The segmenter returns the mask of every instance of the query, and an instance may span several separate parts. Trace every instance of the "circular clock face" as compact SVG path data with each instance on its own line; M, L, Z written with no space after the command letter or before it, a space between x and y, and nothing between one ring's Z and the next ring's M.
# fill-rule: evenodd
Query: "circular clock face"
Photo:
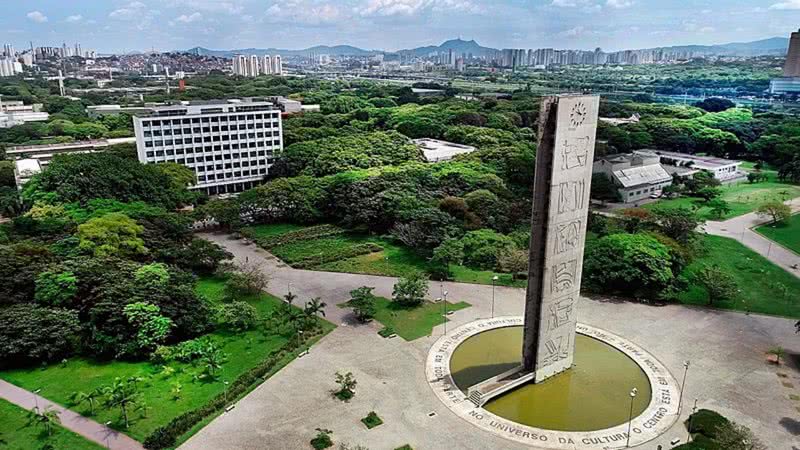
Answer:
M570 122L571 126L576 127L581 125L584 123L587 116L587 108L583 102L579 102L574 105L572 110L570 114Z

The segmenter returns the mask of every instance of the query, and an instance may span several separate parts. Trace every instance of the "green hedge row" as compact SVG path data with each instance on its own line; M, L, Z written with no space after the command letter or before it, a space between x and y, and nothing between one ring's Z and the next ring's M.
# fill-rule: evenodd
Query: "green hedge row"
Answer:
M310 269L320 265L367 254L379 252L385 250L380 245L373 243L365 243L350 246L346 248L334 251L330 251L321 255L313 255L291 262L292 267L300 269Z
M297 242L331 236L341 234L346 231L338 226L328 224L324 224L285 233L278 235L261 238L256 241L259 246L266 249L270 249L279 246Z
M225 399L236 399L247 393L254 384L259 383L274 369L277 364L311 340L317 337L322 331L318 330L306 336L299 342L293 340L271 353L265 360L241 375L228 386L227 395L223 392L211 399L204 405L191 411L186 412L173 419L167 424L153 431L144 441L145 448L154 450L174 447L178 438L189 431L197 424L208 417L223 411L231 402Z

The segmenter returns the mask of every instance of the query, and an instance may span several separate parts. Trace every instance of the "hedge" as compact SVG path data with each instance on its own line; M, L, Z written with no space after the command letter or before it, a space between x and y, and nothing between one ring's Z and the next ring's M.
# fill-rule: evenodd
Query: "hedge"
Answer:
M322 333L322 328L313 333L304 334L301 341L292 340L280 348L272 352L265 360L241 375L228 386L227 393L222 393L211 399L204 405L191 411L186 412L172 419L169 423L154 430L144 441L145 448L153 450L174 447L178 438L189 431L196 425L208 417L223 411L231 402L226 399L236 399L245 394L257 383L263 380L273 369L282 360Z
M693 434L699 434L712 439L716 438L718 428L729 424L729 420L715 411L705 409L701 409L690 415L690 418L686 422L687 429Z
M301 241L309 240L341 234L345 232L344 229L334 225L327 224L323 224L281 234L257 239L256 243L261 247L268 250L277 246L289 244ZM248 237L252 236L245 233Z
M309 269L324 264L367 254L379 252L385 250L380 245L373 243L364 243L350 246L340 250L330 251L321 255L311 255L298 260L289 262L292 267L300 269Z

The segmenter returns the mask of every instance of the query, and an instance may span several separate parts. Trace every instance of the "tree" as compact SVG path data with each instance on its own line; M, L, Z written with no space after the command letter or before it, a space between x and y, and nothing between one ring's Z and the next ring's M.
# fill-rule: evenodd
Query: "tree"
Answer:
M270 277L265 271L262 265L254 262L245 262L236 264L233 271L227 274L228 278L226 285L226 292L229 297L234 298L241 296L261 295L267 288L270 281Z
M591 197L605 202L610 201L620 201L620 196L618 190L614 184L609 178L609 177L602 173L595 173L592 175L591 190Z
M223 325L235 331L240 332L252 329L258 321L258 313L255 307L246 302L240 301L233 301L233 302L220 305L217 311L217 320Z
M128 344L134 346L136 350L130 353L148 352L154 350L156 346L164 341L169 335L174 324L171 319L160 314L161 310L158 306L144 302L139 302L126 305L122 310L129 323L135 329L135 341Z
M713 305L716 301L729 299L735 296L738 291L736 284L735 279L715 265L716 266L705 266L696 273L695 278L695 282L706 290L708 298L708 304Z
M354 313L359 321L364 322L374 317L376 310L376 296L371 292L375 289L372 287L363 286L349 292L351 297L347 304L352 308Z
M42 411L34 410L28 411L28 425L39 426L43 427L47 433L48 436L51 436L55 425L60 424L61 422L58 412L50 406L49 406Z
M334 446L330 435L334 432L327 429L316 428L317 434L310 442L311 446L316 450L322 450Z
M527 250L513 249L510 248L502 250L497 256L498 268L501 272L507 273L511 273L512 277L512 281L517 279L518 274L528 271L529 253Z
M200 363L204 368L204 375L216 379L217 372L222 369L222 365L227 361L227 355L221 351L221 349L212 341L208 341L201 351Z
M325 318L325 313L324 308L328 305L324 302L322 302L320 297L316 297L307 302L304 311L307 317L312 318L316 318L320 314Z
M45 306L63 306L68 304L77 294L77 279L72 272L58 272L46 271L39 274L36 279L36 286L35 297L36 301Z
M769 447L759 440L750 429L734 422L730 422L717 427L715 442L720 449L731 450L767 450Z
M431 262L434 267L434 271L441 275L441 278L449 278L451 274L450 264L461 264L464 258L464 248L463 244L460 240L451 238L446 240L434 250Z
M767 202L759 206L756 212L759 216L771 218L773 224L789 220L791 217L792 212L789 206L779 201L776 200Z
M228 231L239 228L242 224L241 214L239 202L235 199L212 199L198 208L195 216L199 219L216 221L222 228Z
M80 391L73 393L70 398L71 400L76 406L82 403L88 403L90 411L89 412L90 415L94 415L94 410L96 402L103 397L104 393L102 387L99 387L95 389L88 392L88 393Z
M78 227L79 248L98 257L114 256L121 257L133 257L145 255L149 251L144 245L144 241L139 237L145 229L134 220L121 213L111 213L90 220Z
M718 198L708 202L706 206L708 206L713 217L719 220L727 214L731 212L731 208L728 202L724 200Z
M415 307L421 305L428 293L428 283L426 278L421 274L417 273L408 277L401 278L393 287L393 295L392 300L399 305L406 307Z
M129 429L129 418L128 414L131 408L136 406L141 400L141 394L138 383L142 380L135 377L130 377L125 380L117 376L113 383L104 389L105 397L104 406L107 408L119 408L125 427Z
M200 238L193 238L189 243L181 247L177 252L175 256L177 264L196 273L203 275L209 275L214 273L219 267L222 262L233 258L232 254L216 243Z
M36 306L32 304L21 304L0 309L0 366L12 367L25 365L29 363L46 362L57 360L70 356L80 345L81 324L79 320L77 311Z
M778 346L772 348L770 348L767 353L776 357L776 364L779 365L781 364L781 360L785 355L785 351L782 347Z
M711 97L697 102L693 105L712 113L720 112L734 107L737 105L735 103L729 100L722 98L715 97Z
M335 377L336 382L339 386L339 390L334 392L334 395L341 400L346 401L352 398L355 394L355 389L357 385L357 381L351 371L343 375L339 372L336 372Z
M658 208L653 211L655 221L663 234L679 242L684 243L688 242L694 231L700 223L700 221L695 212L688 208L684 207L676 208Z
M466 233L461 240L464 248L464 263L469 266L480 269L491 270L495 268L497 264L497 255L509 248L515 248L514 242L510 237L496 232L490 229L481 229Z
M140 266L134 273L134 279L142 288L150 290L157 289L161 289L165 287L169 281L170 277L167 266L162 263L154 263Z
M669 248L650 235L644 234L613 234L598 239L587 246L584 261L584 280L589 287L598 292L619 293L652 297L671 283L675 277L671 269L673 260ZM568 265L563 267L562 288L570 288L574 270Z

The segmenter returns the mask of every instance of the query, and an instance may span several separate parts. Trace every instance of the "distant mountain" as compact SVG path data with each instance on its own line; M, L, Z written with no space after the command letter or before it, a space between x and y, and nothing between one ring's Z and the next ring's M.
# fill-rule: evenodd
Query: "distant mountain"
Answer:
M400 54L418 56L424 56L434 53L445 53L451 50L457 55L470 54L477 57L482 56L490 56L500 50L482 46L473 40L451 39L437 46L427 46L390 52L382 50L367 50L348 45L325 46L321 45L299 50L278 49L274 48L262 49L252 48L229 50L215 50L199 47L186 50L186 52L202 55L224 57L229 58L237 54L252 55L279 55L283 57L292 56L307 56L312 53L336 56L369 56L379 54ZM681 51L707 55L737 56L784 55L788 49L789 39L782 37L777 37L749 42L744 42L715 45L695 45L658 47L663 50L681 52Z

